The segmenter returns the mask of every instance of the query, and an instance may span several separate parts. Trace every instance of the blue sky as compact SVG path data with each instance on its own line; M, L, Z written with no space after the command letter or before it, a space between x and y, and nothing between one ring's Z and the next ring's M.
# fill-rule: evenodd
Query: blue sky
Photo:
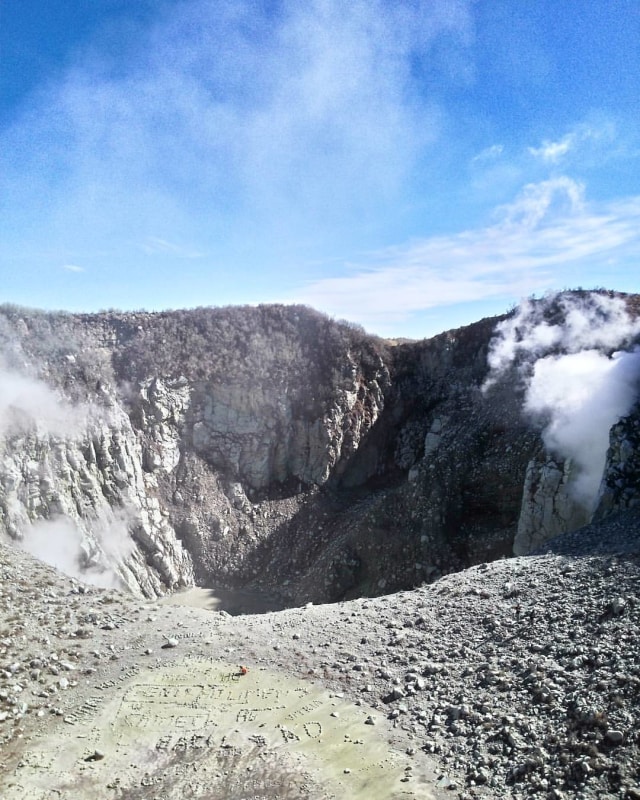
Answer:
M268 302L302 302L383 335L423 337L503 311L524 295L578 286L636 291L640 245L640 6L636 0L348 0L135 0L2 0L0 7L0 275L3 301L38 307L89 311L105 308L152 309Z

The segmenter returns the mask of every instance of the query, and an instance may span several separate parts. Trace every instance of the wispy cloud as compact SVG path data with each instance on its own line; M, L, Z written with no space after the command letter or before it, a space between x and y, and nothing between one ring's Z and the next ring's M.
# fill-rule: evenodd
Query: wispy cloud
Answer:
M391 332L394 324L429 309L492 298L516 298L544 289L573 284L573 267L577 264L587 280L593 265L606 269L608 260L640 248L640 196L600 206L591 205L585 198L584 187L566 176L526 186L513 203L496 209L496 221L490 225L447 236L430 237L376 254L365 264L353 265L349 276L317 280L297 292L296 299L335 315L356 320L381 332Z
M262 238L269 240L321 238L337 226L367 224L375 210L399 197L424 149L439 139L442 111L433 97L426 97L413 73L417 62L427 61L434 43L445 38L449 49L466 47L469 40L472 0L400 0L392 5L382 0L311 0L305 4L288 0L267 11L252 2L194 0L166 6L151 32L141 32L139 44L128 61L113 63L102 53L86 54L59 83L37 98L1 143L3 151L23 153L18 171L10 162L6 173L21 207L35 207L43 237L74 250L117 242L143 242L156 253L187 240L193 253L208 249L209 242ZM42 208L32 195L48 197Z
M544 140L539 147L528 147L529 154L547 164L558 164L567 156L588 146L601 145L608 145L615 139L615 127L611 121L594 124L582 123L557 140Z
M74 264L64 264L62 268L67 271L75 273L80 273L85 272L85 269L81 266Z
M585 211L585 186L566 176L560 176L552 179L526 185L512 203L498 207L495 213L497 220L502 222L504 226L519 226L525 229L531 229L545 221L552 221L564 218L575 218Z
M500 157L504 151L504 146L501 144L494 144L484 149L474 157L473 156L472 163L490 162Z
M559 141L555 141L544 140L540 147L535 148L533 147L528 148L529 153L535 157L549 163L556 163L574 147L576 139L574 132L566 135Z
M618 253L605 245L618 220L612 206L598 208L585 200L585 190L576 182L539 183L542 178L579 164L582 178L590 180L587 161L600 173L603 156L611 157L619 143L615 135L636 125L593 118L540 141L522 142L519 117L502 126L511 107L485 113L484 96L460 105L460 86L484 85L482 26L476 0L318 0L257 3L252 0L184 0L179 3L159 3L132 36L124 23L122 47L111 50L115 32L74 56L66 73L58 73L23 105L20 117L0 134L0 258L21 268L13 273L35 275L46 265L60 286L47 286L46 303L69 304L76 285L75 307L114 305L166 307L168 284L172 303L264 301L271 288L282 297L290 286L323 274L335 276L307 284L305 300L350 318L361 311L373 325L447 302L528 292L557 277L557 263L572 250L587 252L603 229L602 253ZM461 234L419 239L352 264L344 278L336 277L354 254L443 228L446 224ZM533 180L518 201L500 209L486 227L469 228L487 206L497 206ZM89 300L84 281L65 280L60 266L87 265L94 297ZM343 291L363 292L363 303L341 300ZM519 48L509 69L524 64Z
M206 254L200 250L165 240L161 238L150 236L140 245L142 251L149 255L171 255L179 258L194 259L201 258Z

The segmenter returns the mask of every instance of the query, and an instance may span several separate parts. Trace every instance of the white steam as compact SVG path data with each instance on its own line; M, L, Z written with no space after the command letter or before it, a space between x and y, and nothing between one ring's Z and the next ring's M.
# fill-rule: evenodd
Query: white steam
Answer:
M526 365L556 349L565 353L576 353L586 349L602 349L611 351L625 346L640 333L640 320L631 318L622 299L594 293L589 293L581 297L574 295L549 295L539 301L527 299L522 302L514 316L498 324L488 358L491 374L489 378L489 385L493 383L515 362L520 360ZM557 308L557 313L551 314L552 308Z
M61 515L51 519L42 519L24 527L22 531L23 537L20 543L22 549L69 576L77 578L87 583L105 588L121 588L123 584L117 572L116 565L121 562L132 552L134 545L128 531L127 516L124 511L115 513L106 506L93 520L76 521L67 516Z
M59 514L51 518L28 521L20 502L16 498L6 501L16 517L11 525L22 548L41 560L57 568L66 574L92 584L104 587L118 587L123 584L117 573L117 566L132 552L134 544L129 534L127 513L122 509L114 513L106 504L93 518L76 519L64 514ZM12 437L35 434L38 440L49 440L50 445L61 439L85 439L90 436L90 423L106 418L107 410L83 404L72 404L42 380L6 366L4 360L0 357L0 457L3 451L10 457L13 449L11 442Z
M81 406L74 406L68 403L43 381L4 367L0 361L0 435L11 435L35 428L40 432L62 437L80 434L86 426L89 415L87 409Z
M23 538L20 542L21 548L48 564L55 567L62 572L73 577L80 577L82 560L81 553L90 556L88 552L83 550L83 537L75 523L69 517L60 517L53 519L41 519L22 529Z
M623 299L592 293L583 296L571 295L549 296L539 301L524 301L514 316L498 325L488 358L491 372L484 389L496 383L510 367L516 366L525 386L524 411L544 426L542 435L546 448L557 457L571 460L573 468L570 490L575 500L589 512L593 510L605 463L610 427L628 413L638 397L640 386L640 348L633 346L633 339L640 334L640 320L630 317Z
M596 498L605 463L610 427L629 411L637 396L640 371L640 351L617 352L610 358L596 350L591 349L575 353L541 358L535 363L525 402L524 410L536 417L549 420L543 432L543 439L548 450L564 458L571 458L576 470L571 487L573 497L590 512Z

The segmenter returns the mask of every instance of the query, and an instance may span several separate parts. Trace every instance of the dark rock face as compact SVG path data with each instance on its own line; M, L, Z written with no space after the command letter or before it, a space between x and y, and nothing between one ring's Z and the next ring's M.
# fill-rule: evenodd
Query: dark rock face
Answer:
M498 389L490 400L480 390L486 374L486 352L494 321L488 320L455 332L393 350L391 366L392 382L379 423L322 496L321 514L316 501L304 524L317 529L312 541L298 539L296 530L288 534L291 569L305 565L297 586L311 592L314 600L367 593L377 594L417 584L470 563L510 554L520 508L526 463L539 445L537 434L528 428L520 416L518 394Z
M541 436L521 415L521 387L505 380L483 393L489 344L497 320L488 320L424 341L394 346L303 307L270 306L157 313L46 314L8 306L0 310L0 340L5 362L4 384L21 387L37 404L14 393L4 405L0 460L0 530L42 556L42 536L52 544L54 534L72 550L63 566L150 596L193 582L260 586L284 593L290 602L325 601L408 588L468 565L511 554L518 533L521 552L542 543L522 530L523 489L532 509L545 500L528 464L541 456ZM637 450L622 421L619 435L614 432L606 474L611 488L598 513L630 505L633 499L617 485L614 470L636 471ZM566 521L551 513L553 532L567 529Z
M594 515L594 519L601 519L614 512L640 505L640 402L632 409L631 413L619 421L610 431L610 442L598 506Z

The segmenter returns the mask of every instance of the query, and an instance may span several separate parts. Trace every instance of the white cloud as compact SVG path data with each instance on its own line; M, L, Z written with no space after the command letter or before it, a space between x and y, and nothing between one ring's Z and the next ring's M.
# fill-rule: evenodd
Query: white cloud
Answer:
M205 254L198 249L168 241L158 237L148 236L140 246L143 251L148 255L167 255L174 256L179 258L192 259L202 258Z
M496 209L496 222L488 226L446 236L438 236L412 242L405 246L390 249L371 257L367 265L354 265L349 275L318 280L297 291L294 298L339 317L352 319L375 329L408 319L412 314L437 307L499 297L518 298L535 291L571 284L574 266L579 263L582 275L589 275L590 266L599 265L605 270L610 259L640 248L640 196L596 207L586 201L583 185L563 176L524 187L513 203Z
M468 46L472 0L402 0L392 4L379 0L313 0L303 3L287 0L268 13L252 2L194 0L164 7L152 32L141 33L132 59L113 64L101 53L86 54L68 73L62 82L39 97L1 144L5 152L22 153L12 189L21 206L40 214L42 236L75 252L118 242L142 243L158 252L158 243L189 242L188 252L207 250L207 242L235 236L240 243L258 236L276 241L324 237L328 229L358 223L401 193L417 160L440 135L442 111L434 100L424 96L412 70L444 36L450 48ZM46 207L33 199L47 196Z
M544 140L539 147L529 147L528 151L530 155L548 164L557 164L572 152L583 150L588 146L609 145L614 140L616 133L614 124L610 121L600 121L594 124L586 123L581 123L557 141Z
M492 144L469 161L467 129L459 140L461 121L447 115L448 88L466 79L474 48L474 0L308 0L265 4L244 0L188 0L159 5L153 29L137 31L126 43L127 57L114 60L103 52L85 50L61 79L55 79L25 105L23 116L0 134L7 186L0 194L13 200L0 209L2 256L35 272L44 264L90 265L94 296L71 299L69 280L47 301L68 307L116 305L166 307L169 281L173 303L266 301L267 288L310 278L314 260L335 273L335 263L380 242L402 241L410 233L508 197L536 171L590 143L607 142L607 124L596 121L531 149L536 161L509 142ZM496 223L454 235L417 240L354 265L346 277L315 282L294 297L376 327L444 303L519 295L550 286L559 265L599 251L588 239L591 222L604 254L618 221L603 222L602 215L619 214L623 228L630 210L578 208L584 190L567 180L564 185L534 184L511 209L501 209ZM446 188L437 221L417 210L430 204ZM464 190L458 182L470 176L450 161L455 152L470 166L471 182ZM392 312L373 292L379 285L396 304ZM526 226L542 214L537 242ZM356 303L342 296L346 290L363 294ZM207 255L200 264L178 263ZM553 223L552 211L564 215Z
M500 157L504 151L504 146L501 144L495 144L486 148L479 153L472 159L472 163L483 162L490 162Z
M584 211L585 205L584 197L585 189L583 185L566 176L551 179L526 185L514 201L497 209L496 216L506 226L519 226L525 229L531 229L544 222L551 223L562 218L574 218Z
M554 141L544 140L541 146L537 148L532 147L528 148L530 154L546 162L552 163L556 163L574 147L576 139L575 134L571 133L564 136L560 141Z
M85 271L86 270L82 267L78 265L72 264L64 264L63 267L64 270L75 273L81 273Z

